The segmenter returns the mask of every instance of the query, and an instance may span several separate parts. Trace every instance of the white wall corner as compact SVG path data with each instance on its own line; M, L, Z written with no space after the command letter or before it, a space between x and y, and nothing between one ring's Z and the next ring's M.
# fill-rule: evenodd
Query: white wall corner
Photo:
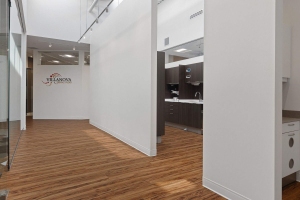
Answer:
M155 149L149 149L143 146L142 146L135 142L125 137L120 134L114 132L96 123L91 120L90 119L90 124L103 131L119 140L127 144L132 147L148 156L156 156L157 152L157 150Z
M155 153L153 150L150 152L150 156L154 156L156 155L157 143L157 41L157 2L156 0L152 0L151 17L152 22L151 23L151 52L152 56L151 75L152 82L151 85L151 136L151 145L151 149L155 149Z
M227 199L234 200L250 200L250 198L248 198L232 190L217 183L211 180L204 177L203 178L203 186L222 196Z
M25 33L23 33L21 37L22 37L21 42L22 42L21 49L22 70L21 75L21 97L20 101L21 107L20 105L21 111L20 110L21 121L21 130L26 130L26 84L27 78L26 74L27 62L27 34Z

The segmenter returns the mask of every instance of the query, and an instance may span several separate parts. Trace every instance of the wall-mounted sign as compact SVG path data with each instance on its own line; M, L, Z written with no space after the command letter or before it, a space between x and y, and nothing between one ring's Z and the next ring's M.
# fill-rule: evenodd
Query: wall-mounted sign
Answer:
M72 82L71 78L64 78L58 73L53 73L55 74L51 74L50 77L51 78L46 78L46 79L45 83L44 81L42 81L45 85L50 86L53 84L71 84Z

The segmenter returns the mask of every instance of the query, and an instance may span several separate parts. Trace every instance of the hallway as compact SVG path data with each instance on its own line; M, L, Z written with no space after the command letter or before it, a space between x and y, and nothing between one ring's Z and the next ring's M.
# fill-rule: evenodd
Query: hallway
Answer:
M158 145L158 157L148 157L89 124L87 120L82 121L50 120L32 120L28 118L27 130L22 136L11 171L4 174L0 182L0 187L10 189L9 198L15 200L48 199L136 199L224 199L202 187L202 144L202 136L172 128L167 128L162 144Z

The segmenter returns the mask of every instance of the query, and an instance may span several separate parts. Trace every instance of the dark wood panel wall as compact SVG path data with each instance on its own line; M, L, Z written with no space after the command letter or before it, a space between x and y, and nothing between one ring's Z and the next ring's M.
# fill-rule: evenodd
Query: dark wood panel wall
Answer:
M32 100L33 94L33 58L29 57L28 58L28 63L26 73L27 78L26 81L26 113L30 113L33 112L33 98Z
M191 84L187 83L186 84L185 73L186 65L180 65L179 68L179 99L199 99L199 98L198 94L195 98L195 93L200 91L203 98L203 84L202 82L199 86L195 86ZM198 65L196 66L200 68L204 65L202 63L199 63L195 64L191 64L194 65Z
M191 84L187 83L186 84L185 73L185 65L180 65L179 68L179 99L199 99L199 98L198 94L195 98L195 93L200 91L203 98L203 84L202 82L199 86L195 86Z
M167 99L175 97L177 97L180 99L197 99L199 98L198 94L195 98L195 92L200 92L203 99L203 84L202 82L199 86L195 86L186 82L186 75L185 70L187 66L199 67L197 68L202 69L198 71L203 75L203 63L195 63L197 64L185 65L181 65L178 67L167 69L166 68L165 81L166 79L165 86L165 98ZM179 89L179 96L171 93L172 89L178 91ZM175 74L177 74L176 78L173 77L174 71L178 72ZM177 82L180 84L170 84L170 82ZM172 80L177 78L179 80L175 81L174 80Z
M165 89L166 85L165 84L165 53L163 52L157 52L157 136L161 136L165 134L165 112L164 114L165 106Z

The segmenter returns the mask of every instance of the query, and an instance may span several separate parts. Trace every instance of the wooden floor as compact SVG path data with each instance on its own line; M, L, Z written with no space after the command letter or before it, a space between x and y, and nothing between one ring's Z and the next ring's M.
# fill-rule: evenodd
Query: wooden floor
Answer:
M148 157L87 123L89 121L74 121L32 120L28 119L27 130L22 136L11 171L4 174L0 181L0 189L10 189L9 200L31 200L38 199L46 200L50 199L61 200L70 199L74 200L103 199L118 199L122 200L141 199L193 199L198 200L205 199L209 200L222 198L202 186L202 136L192 133L173 128L167 127L166 134L163 138L163 143L158 145L158 157ZM284 188L283 195L284 200L300 199L300 182Z
M4 174L0 181L0 188L6 188L10 190L9 199L14 200L52 199L59 200L70 199L74 200L81 199L119 199L123 200L134 199L224 199L202 186L202 136L172 128L167 128L166 135L163 139L163 144L158 145L158 157L148 157L87 123L89 121L74 121L28 120L27 130L22 136L11 171Z
M283 189L283 198L281 199L286 200L300 200L300 183L298 182L294 183L293 183L287 186Z

